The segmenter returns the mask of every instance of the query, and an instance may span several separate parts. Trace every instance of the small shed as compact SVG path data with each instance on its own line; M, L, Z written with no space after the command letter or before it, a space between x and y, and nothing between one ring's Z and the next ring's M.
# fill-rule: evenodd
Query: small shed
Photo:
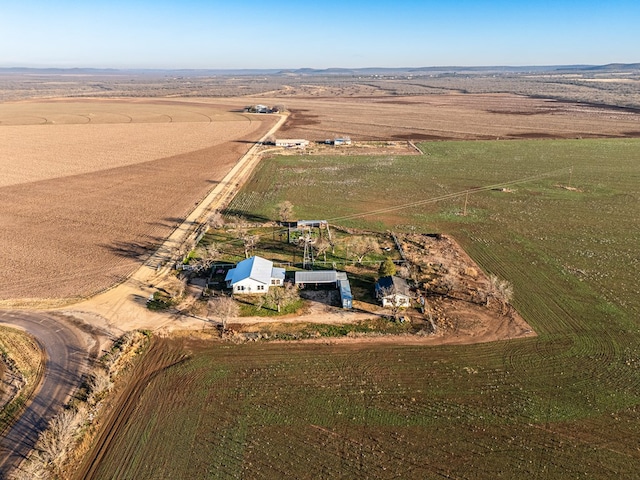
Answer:
M349 145L351 145L352 141L351 138L347 137L341 137L339 138L335 138L333 142L334 146Z
M383 307L395 306L406 307L410 307L410 289L405 279L395 276L387 276L379 279L375 284L376 296L381 302Z
M338 287L340 294L342 306L345 309L349 309L353 308L353 296L351 292L350 285L346 272L337 272L337 279Z
M328 224L328 220L299 220L295 222L295 227L299 229L308 228L325 228Z
M279 139L275 141L275 145L279 147L304 149L309 145L309 141L304 139Z

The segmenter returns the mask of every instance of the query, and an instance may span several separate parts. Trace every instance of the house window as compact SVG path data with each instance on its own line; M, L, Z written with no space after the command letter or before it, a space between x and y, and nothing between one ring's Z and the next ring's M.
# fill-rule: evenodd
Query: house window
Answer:
M259 285L258 287L257 285L257 290L262 291L260 290L264 290L264 286L263 285Z

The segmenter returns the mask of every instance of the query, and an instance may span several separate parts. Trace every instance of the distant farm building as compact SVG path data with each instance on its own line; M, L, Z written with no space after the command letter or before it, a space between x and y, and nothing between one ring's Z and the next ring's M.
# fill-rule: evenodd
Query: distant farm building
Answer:
M242 294L264 293L268 290L270 286L279 286L283 285L285 277L285 269L273 267L273 262L257 256L255 256L238 263L235 268L229 270L225 278L226 286L233 289L233 293Z
M279 147L290 148L295 148L304 149L309 145L309 141L304 139L280 139L275 141L275 145Z
M343 137L339 138L335 138L333 142L334 146L349 145L352 143L351 138L347 137Z
M279 111L278 107L270 107L265 105L257 104L258 105L253 105L245 107L245 112L252 113L260 113L264 114L271 113L278 113Z
M339 290L342 308L351 309L353 300L349 283L346 272L338 272L334 270L319 270L317 271L299 271L295 272L295 284L301 288L310 285L316 286L321 285L332 284Z
M325 144L330 145L338 146L347 145L351 145L352 141L350 137L338 137L332 140L328 139L324 141Z
M396 276L387 276L379 279L375 286L376 296L381 302L383 307L399 306L404 307L409 307L411 298L410 294L410 290L406 280Z
M297 220L299 221L293 222L293 226L299 229L310 228L325 228L328 224L328 220Z
M331 234L327 220L300 220L288 223L288 227L289 243L297 243L305 234L310 233L315 229L318 229L317 235L321 235L322 229L326 230L328 240L331 241Z

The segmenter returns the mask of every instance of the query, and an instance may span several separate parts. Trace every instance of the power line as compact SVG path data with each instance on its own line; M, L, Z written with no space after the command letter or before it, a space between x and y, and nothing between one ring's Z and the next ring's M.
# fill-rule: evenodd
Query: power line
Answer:
M473 188L416 201L379 209L330 218L326 221L333 222L347 220L392 212L400 210L439 202L445 200L466 196L470 194L493 190L510 186L518 185L566 173L567 171L572 172L573 167L571 166L547 172L510 181L498 183L481 187ZM240 239L233 239L225 242L221 242L220 245L237 243ZM270 235L276 232L270 232L259 235L260 237ZM275 231L279 233L287 231L284 229Z
M445 200L485 191L493 190L498 188L522 184L563 173L573 167L566 167L561 169L511 181L480 187L474 188L452 193L446 194L431 198L380 209L332 218L331 221L338 221L386 213L413 207L420 206Z

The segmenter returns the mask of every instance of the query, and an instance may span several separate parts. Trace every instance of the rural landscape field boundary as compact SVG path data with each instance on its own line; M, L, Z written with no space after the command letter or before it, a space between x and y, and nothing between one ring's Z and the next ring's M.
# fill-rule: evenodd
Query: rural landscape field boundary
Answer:
M258 147L247 129L226 144L227 160L214 163L214 148L190 151L159 166L184 175L187 159L197 156L205 161L189 163L210 180L190 189L182 212L161 217L165 233L140 246L128 241L110 244L133 266L124 281L72 305L37 313L35 303L18 312L0 311L7 322L26 317L55 329L65 323L88 324L103 336L75 349L74 358L103 352L119 334L139 328L150 329L151 355L141 355L131 377L119 385L124 396L113 396L114 410L96 420L99 453L77 475L98 478L312 477L317 478L633 478L640 467L636 438L640 438L640 366L637 260L638 155L640 114L632 109L554 100L545 95L525 95L536 79L445 76L431 79L288 76L255 81L256 96L179 100L179 105L219 106L236 115L246 103L288 104L289 118L253 117L261 132L319 143L305 152ZM187 295L200 295L206 310L190 309L180 296L161 313L146 308L151 295L166 287L176 265L194 279L204 247L221 239L225 265L246 257L237 234L269 232L255 250L282 260L273 213L284 200L295 205L296 218L319 218L336 222L334 238L377 236L383 249L360 264L340 247L329 257L354 276L353 290L377 318L359 331L339 324L338 305L310 295L301 310L281 316L239 317L236 322L218 322L210 295L226 272L205 284L187 285ZM390 237L394 234L411 259L410 243L443 273L442 255L424 239L450 237L474 263L467 273L455 263L459 281L475 271L512 283L513 309L527 322L514 334L514 317L503 316L481 332L479 317L464 317L451 307L454 289L427 292L436 307L438 334L433 335L410 317L384 317L373 299L374 265L387 255L399 258ZM364 148L345 149L329 142L342 136L384 145L378 155L363 155ZM224 209L221 227L209 229L198 249L194 247L211 213ZM610 83L586 80L579 87L597 83L606 96L638 101L624 90L607 92ZM146 193L144 200L180 199L176 189ZM484 91L495 83L502 85L524 82L516 94ZM370 328L376 322L416 329L384 333ZM615 83L637 93L638 73ZM49 281L60 282L83 269L61 271ZM567 91L581 81L554 75ZM38 293L37 281L25 274L26 292ZM307 322L308 337L299 337L296 322ZM446 94L419 94L436 86L446 89ZM427 263L402 266L426 266L422 279L434 272ZM90 225L107 233L114 223ZM178 78L166 87L185 90ZM52 217L41 226L65 224ZM15 187L3 199L10 207ZM242 315L258 307L246 303ZM139 168L152 173L157 163Z

